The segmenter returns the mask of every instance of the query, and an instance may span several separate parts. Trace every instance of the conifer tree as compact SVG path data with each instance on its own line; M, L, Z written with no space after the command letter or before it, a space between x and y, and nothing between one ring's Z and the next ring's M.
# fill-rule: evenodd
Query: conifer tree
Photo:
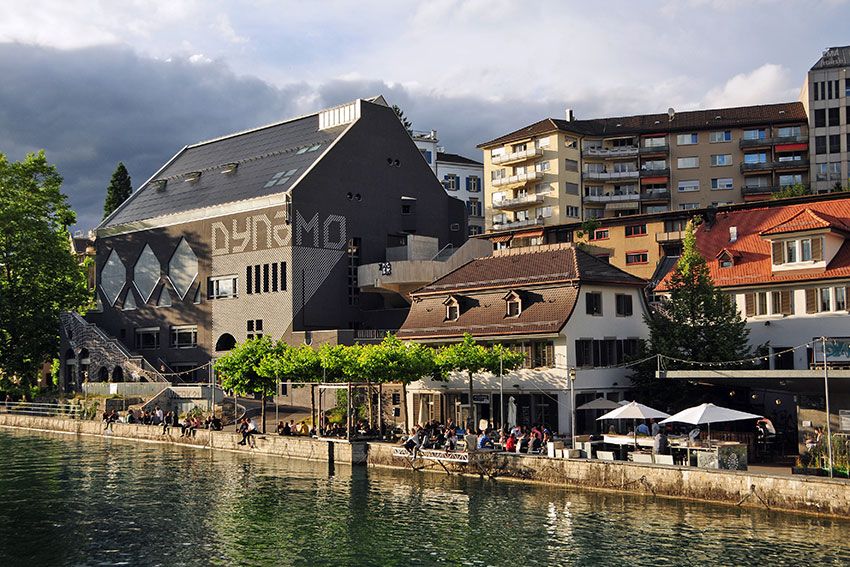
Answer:
M131 178L123 162L119 162L112 176L108 187L104 204L104 212L103 217L104 219L114 212L127 198L129 198L132 192Z

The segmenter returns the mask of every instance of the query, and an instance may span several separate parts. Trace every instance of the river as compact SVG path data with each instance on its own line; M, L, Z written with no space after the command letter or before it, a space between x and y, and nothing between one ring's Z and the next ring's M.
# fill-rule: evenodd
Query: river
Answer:
M0 565L433 565L689 565L850 565L850 522L657 498L524 485L519 483L387 470L337 467L330 471L327 464L290 461L250 454L214 453L199 449L113 439L19 432L0 429Z

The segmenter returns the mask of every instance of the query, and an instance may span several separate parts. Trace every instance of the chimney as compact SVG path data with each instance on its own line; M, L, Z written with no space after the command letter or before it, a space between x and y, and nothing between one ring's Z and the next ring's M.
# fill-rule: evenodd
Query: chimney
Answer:
M669 109L668 107L668 121L671 122L674 120L675 116L675 112L674 108L670 107Z
M729 242L732 243L736 242L738 236L737 231L737 227L735 226L730 226L729 229Z
M568 107L565 111L565 120L568 122L572 122L574 119L574 114L572 109Z

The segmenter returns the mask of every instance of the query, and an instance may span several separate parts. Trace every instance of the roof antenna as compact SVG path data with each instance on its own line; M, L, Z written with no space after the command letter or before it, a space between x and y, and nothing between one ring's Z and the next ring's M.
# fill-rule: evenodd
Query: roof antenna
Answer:
M669 121L671 122L674 120L675 116L675 111L673 107L669 107L667 112Z

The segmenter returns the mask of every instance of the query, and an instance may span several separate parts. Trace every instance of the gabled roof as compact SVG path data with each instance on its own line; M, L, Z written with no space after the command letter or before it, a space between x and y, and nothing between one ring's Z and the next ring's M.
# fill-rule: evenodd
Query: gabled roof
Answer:
M767 229L760 232L760 235L766 236L814 230L835 229L846 232L850 229L844 221L836 218L824 212L817 213L808 208L801 210L789 218Z
M512 141L527 138L554 131L561 131L590 136L624 136L644 134L662 133L789 123L806 123L808 119L801 102L782 103L728 108L675 112L672 121L667 113L651 114L582 120L568 120L548 118L490 141L482 143L477 147L484 148L501 145Z
M556 335L568 321L578 298L580 284L589 283L643 287L646 282L602 261L566 243L520 252L513 250L497 251L495 256L473 260L412 294L413 301L407 318L397 335L409 339L450 339L470 333L477 337L509 335ZM444 303L448 297L462 298L464 308L456 321L444 321ZM521 296L522 308L520 316L507 316L504 302L513 295Z
M441 152L438 152L436 161L439 162L453 163L463 165L479 166L483 167L483 163L474 160L457 154Z
M347 125L319 131L319 113L309 115L191 145L184 148L147 183L141 187L111 216L98 228L103 228L203 208L286 192L300 177L346 129ZM237 167L233 173L223 174L224 165L236 163ZM156 190L154 181L166 180L163 190ZM201 172L198 181L187 181L191 174ZM271 180L282 171L277 180L284 182L271 184Z
M850 219L850 197L828 201L812 202L784 206L756 208L718 213L713 224L704 223L696 230L696 245L701 254L707 259L711 277L718 287L762 286L776 284L842 278L850 278L850 239L846 240L824 270L788 270L774 271L772 264L771 241L762 236L774 229L784 232L781 227L796 227L794 219L809 219L820 227L822 222L843 223L842 219ZM721 268L716 258L723 249L737 255L733 266ZM730 227L736 227L737 237L736 242L729 242ZM658 286L658 291L664 291L670 277L669 273Z
M526 249L512 249L497 251L493 256L472 260L433 282L416 291L411 295L454 293L470 289L513 289L519 286L530 286L560 282L603 283L622 285L644 286L646 282L603 261L571 245L552 245Z

